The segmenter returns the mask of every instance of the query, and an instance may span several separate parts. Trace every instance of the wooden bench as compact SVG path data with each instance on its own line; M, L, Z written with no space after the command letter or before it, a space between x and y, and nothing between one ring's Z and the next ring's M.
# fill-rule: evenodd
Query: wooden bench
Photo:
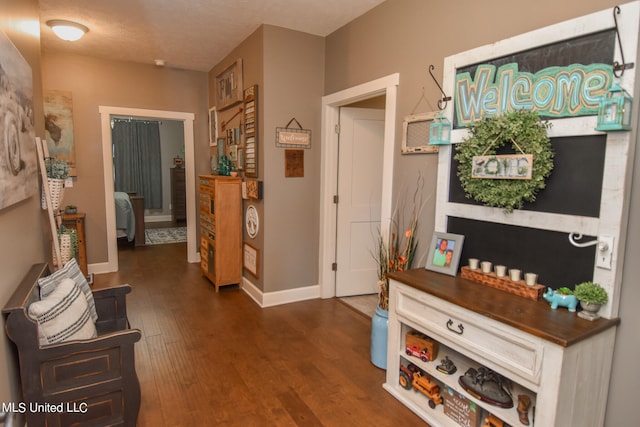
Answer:
M25 416L29 426L136 426L141 397L140 387L135 368L134 345L141 337L141 330L129 328L126 310L126 294L132 290L129 284L92 291L99 319L96 323L98 336L92 339L71 341L43 346L39 345L37 323L28 316L28 306L39 299L38 278L49 275L48 264L35 264L30 270L2 310L7 336L16 344L22 389L22 401L26 406ZM31 411L31 405L41 404L40 411ZM55 410L47 410L53 405L57 405Z

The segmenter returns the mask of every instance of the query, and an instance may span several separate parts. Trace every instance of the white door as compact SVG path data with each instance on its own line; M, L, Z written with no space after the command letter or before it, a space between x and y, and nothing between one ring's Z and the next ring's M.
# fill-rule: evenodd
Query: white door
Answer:
M376 243L380 222L384 136L384 110L356 108L340 108L340 126L338 164L338 189L336 255L337 268L336 275L336 297L377 293L377 265L373 256L376 249Z

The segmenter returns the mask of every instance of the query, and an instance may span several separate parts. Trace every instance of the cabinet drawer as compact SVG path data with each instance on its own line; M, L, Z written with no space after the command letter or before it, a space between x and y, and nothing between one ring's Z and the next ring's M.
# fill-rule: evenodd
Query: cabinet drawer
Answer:
M433 338L492 369L506 369L521 378L534 384L539 384L544 347L543 340L484 316L399 283L392 281L397 290L395 301L393 301L398 316L427 329L422 331Z

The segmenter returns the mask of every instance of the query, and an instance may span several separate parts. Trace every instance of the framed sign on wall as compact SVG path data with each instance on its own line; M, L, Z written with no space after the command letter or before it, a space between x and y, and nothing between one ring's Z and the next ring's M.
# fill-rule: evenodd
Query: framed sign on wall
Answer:
M242 101L243 91L243 78L242 59L238 59L216 76L216 107L219 111L225 109Z

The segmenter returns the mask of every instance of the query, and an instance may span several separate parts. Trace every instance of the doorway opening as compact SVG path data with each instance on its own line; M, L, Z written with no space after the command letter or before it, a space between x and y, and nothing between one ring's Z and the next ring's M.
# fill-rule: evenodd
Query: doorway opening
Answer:
M190 113L140 109L123 107L100 106L103 156L107 237L108 259L106 265L101 267L99 272L112 272L118 270L118 256L115 211L112 152L111 118L118 116L146 119L182 121L183 126L185 183L186 197L187 249L187 262L199 262L199 257L197 252L195 198L194 155L194 131L193 126L194 114Z
M336 206L333 199L338 190L338 133L340 121L340 109L345 106L380 96L385 96L384 115L384 130L382 156L382 186L380 200L380 232L387 233L392 213L392 193L397 87L399 83L399 73L388 76L322 97L322 131L320 233L319 246L319 283L321 298L336 297L336 274L333 268L336 258L337 229Z

